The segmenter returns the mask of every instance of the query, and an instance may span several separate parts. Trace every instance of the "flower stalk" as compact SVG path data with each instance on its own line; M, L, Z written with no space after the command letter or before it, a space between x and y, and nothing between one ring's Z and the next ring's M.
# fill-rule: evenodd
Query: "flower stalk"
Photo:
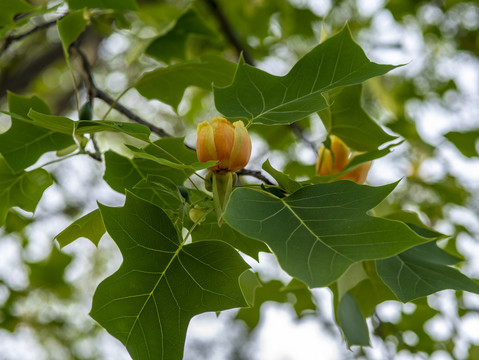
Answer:
M206 177L205 182L205 187L213 192L213 198L218 220L218 225L221 227L223 214L237 178L236 172L244 168L247 164L250 158L251 152L251 140L246 128L241 120L234 123L220 117L215 117L209 121L205 121L199 124L197 128L197 139L196 148L198 160L202 162L216 160L217 164L209 168L210 172Z

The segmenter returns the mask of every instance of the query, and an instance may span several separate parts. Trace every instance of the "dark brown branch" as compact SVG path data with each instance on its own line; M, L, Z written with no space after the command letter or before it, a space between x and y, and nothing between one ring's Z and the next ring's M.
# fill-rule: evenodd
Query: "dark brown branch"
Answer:
M257 170L254 170L246 169L245 168L237 172L238 175L242 175L254 177L262 181L266 184L270 185L274 185L271 181L262 174L261 171Z
M24 33L16 35L8 35L5 39L2 47L0 50L0 58L6 50L16 41L22 40L24 38L34 33L52 26L56 24L58 20L59 20L65 17L67 15L63 15L63 16L51 21L40 24L29 30Z
M223 32L230 43L234 46L238 53L238 54L242 54L244 59L246 63L253 66L254 64L253 58L242 44L239 38L228 20L225 15L220 8L216 0L205 0L206 4L207 4L219 23Z
M95 97L102 100L109 105L133 121L146 126L155 134L161 137L171 137L171 135L164 130L150 123L121 104L117 102L108 94L96 86L93 78L90 64L85 54L80 49L78 45L74 43L71 47L71 50L77 54L82 64L84 81L90 98L94 98Z

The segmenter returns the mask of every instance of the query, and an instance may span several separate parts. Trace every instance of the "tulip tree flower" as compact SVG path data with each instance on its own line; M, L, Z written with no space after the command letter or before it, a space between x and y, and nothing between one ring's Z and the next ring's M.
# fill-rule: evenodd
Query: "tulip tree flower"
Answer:
M319 176L325 176L340 173L351 162L354 157L345 143L339 138L333 135L331 137L331 145L329 150L325 146L321 146L318 152L318 156L316 164L316 171ZM348 172L338 178L339 179L350 180L363 185L366 180L371 164L371 162L367 162Z
M238 121L233 124L224 118L219 117L215 117L209 121L205 121L199 124L197 128L197 142L196 146L198 159L202 162L213 160L218 160L218 165L209 169L216 172L220 171L235 172L240 170L246 166L250 158L251 152L251 140L245 126L242 121Z
M242 121L238 121L233 124L226 119L219 117L215 117L209 121L205 121L199 124L197 128L197 137L196 150L199 161L204 162L214 160L219 161L216 165L210 168L210 175L207 176L207 181L212 180L212 191L218 218L218 223L221 227L222 220L221 216L224 211L236 179L235 172L240 170L246 166L250 158L251 152L251 140L246 128Z

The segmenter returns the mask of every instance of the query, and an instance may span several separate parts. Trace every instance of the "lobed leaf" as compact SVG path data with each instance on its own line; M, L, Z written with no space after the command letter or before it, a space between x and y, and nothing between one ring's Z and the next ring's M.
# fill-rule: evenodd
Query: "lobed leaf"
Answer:
M391 65L382 65L370 62L362 50L352 39L349 29L345 27L341 32L320 44L299 60L287 75L281 77L272 75L263 71L245 64L243 60L239 62L233 82L230 86L223 88L214 87L215 104L217 109L228 118L240 118L267 125L290 124L320 110L325 109L328 105L322 94L336 88L360 83L372 77L381 75L396 67Z
M0 227L5 222L9 209L14 206L18 206L24 210L32 212L34 211L44 192L53 182L49 173L42 169L37 169L27 172L23 171L15 174L10 168L4 159L0 155Z
M398 253L406 249L430 240L416 234L401 222L369 216L367 211L382 201L394 188L395 184L378 187L359 185L350 181L337 181L337 182L305 186L291 195L280 199L266 192L245 188L238 188L233 191L224 214L224 220L236 230L250 237L266 242L276 255L280 264L286 272L313 287L325 286L336 280L354 263L362 260L384 258Z
M377 270L380 277L384 282L402 302L407 302L443 290L448 289L463 290L479 294L479 284L461 273L458 270L447 265L455 264L458 259L438 247L434 243L431 245L427 244L414 247L395 256L385 259L377 260Z
M100 204L100 210L107 230L120 249L124 260L118 271L101 283L94 294L91 315L97 321L109 332L123 343L135 360L146 359L171 360L182 359L186 329L191 318L197 314L209 311L218 311L246 305L239 283L238 277L249 267L235 250L225 243L216 241L204 241L186 245L179 237L175 227L162 209L128 192L124 207L114 209Z

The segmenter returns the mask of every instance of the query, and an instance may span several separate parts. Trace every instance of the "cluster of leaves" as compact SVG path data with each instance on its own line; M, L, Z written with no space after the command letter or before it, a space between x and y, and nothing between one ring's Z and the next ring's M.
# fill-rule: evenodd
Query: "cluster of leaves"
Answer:
M292 34L312 36L311 23L318 19L311 11L271 1L260 5L207 1L194 3L181 12L169 3L162 4L174 21L138 51L137 67L143 56L156 67L134 78L130 87L147 99L157 99L177 112L190 86L199 89L190 102L213 96L216 111L231 120L241 119L273 146L287 154L286 146L277 148L290 135L288 127L295 123L321 121L329 135L337 135L352 149L362 152L340 173L322 178L310 173L310 164L299 164L294 171L278 171L267 159L261 167L275 182L249 184L245 175L233 192L224 213L224 225L218 226L211 195L202 185L202 171L213 164L198 162L195 151L185 145L183 137L166 137L154 127L132 121L105 120L86 111L100 91L92 81L91 69L83 63L85 93L89 96L78 116L53 115L49 105L37 95L29 96L8 92L8 109L1 112L11 117L11 125L0 137L0 223L8 230L18 215L12 207L34 212L45 190L53 184L53 175L37 162L44 154L56 151L55 162L74 156L100 156L104 164L104 181L116 192L126 195L123 207L103 205L76 220L56 237L61 248L84 236L97 245L105 232L114 240L124 259L119 269L99 285L93 297L91 317L125 345L133 359L182 359L188 322L197 314L240 307L237 317L253 328L259 323L259 309L265 301L291 302L289 295L294 295L297 315L316 308L311 293L312 288L329 287L334 295L335 319L349 345L369 345L370 337L365 318L372 316L377 305L388 300L423 303L424 297L447 288L479 293L479 285L454 267L461 259L436 245L445 236L424 225L415 214L401 210L399 203L384 212L384 202L397 183L376 187L334 180L362 163L386 156L398 142L371 118L361 105L363 82L393 70L396 66L371 63L346 26L308 51L285 76L276 76L251 65L250 53L261 59L270 48ZM74 79L77 108L80 104L72 55L82 53L80 41L87 31L129 27L129 21L161 24L161 16L152 13L148 2L67 0L68 10L56 24L65 62ZM8 10L0 16L0 34L11 43L12 32L27 24L30 19L53 10L46 7L35 8L20 0L8 0ZM271 252L292 280L287 286L278 281L262 282L240 254L259 260L259 252ZM256 46L250 45L236 63L229 60L230 42L240 41L228 26L236 26L233 14L241 13L255 25ZM477 131L451 132L446 136L465 156L478 156L474 143L478 136ZM120 134L126 145L121 152L99 147L95 139L105 133ZM405 139L427 146L403 117L389 127ZM274 38L260 19L279 13L283 32ZM427 184L416 178L409 181L446 196L444 189L448 184ZM224 7L222 29L205 20ZM109 105L116 110L121 95ZM393 331L380 324L382 335Z

